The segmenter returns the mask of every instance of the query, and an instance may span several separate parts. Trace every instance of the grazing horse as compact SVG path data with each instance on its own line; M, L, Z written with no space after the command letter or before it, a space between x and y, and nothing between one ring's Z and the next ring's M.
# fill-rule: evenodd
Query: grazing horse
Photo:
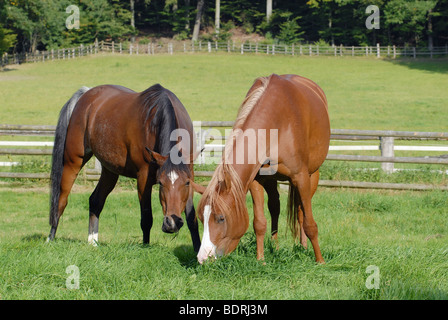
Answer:
M326 96L318 85L308 79L295 75L274 75L256 79L239 110L232 132L225 146L222 162L217 168L199 203L198 215L204 225L204 232L197 260L201 263L209 257L216 257L233 251L248 228L249 218L246 203L246 193L250 190L254 206L254 228L256 235L258 260L264 258L263 244L267 223L263 210L265 189L268 195L268 205L272 218L272 234L275 240L277 236L280 205L277 180L287 180L290 184L288 207L288 223L296 239L300 229L301 242L306 248L307 236L311 241L317 262L324 263L318 242L318 229L312 213L311 199L317 187L319 175L319 168L325 159L329 148L330 126ZM246 138L251 141L245 144ZM258 156L254 159L255 151Z
M143 243L149 243L152 224L151 191L154 184L159 183L159 195L164 215L162 230L168 233L178 232L184 223L181 214L184 210L195 251L199 251L200 241L193 201L193 161L196 156L194 138L187 146L179 147L182 143L171 134L177 129L184 130L193 138L194 134L192 122L184 106L172 92L157 84L138 94L125 87L113 85L103 85L91 89L83 87L77 91L61 110L56 130L51 173L50 218L51 229L48 242L54 239L60 218L66 208L68 195L79 172L84 165L93 155L101 162L102 168L100 179L89 200L89 243L96 245L98 238L98 227L99 217L107 197L116 185L119 175L136 178L141 212L141 228L143 232ZM174 164L170 155L173 149L178 156L181 151L182 161Z

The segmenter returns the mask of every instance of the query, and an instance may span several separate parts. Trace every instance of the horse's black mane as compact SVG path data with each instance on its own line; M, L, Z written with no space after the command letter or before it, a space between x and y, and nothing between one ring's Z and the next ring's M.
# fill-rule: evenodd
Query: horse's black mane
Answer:
M170 99L169 95L176 96L171 92L159 84L156 84L143 91L140 95L144 112L145 121L146 125L149 125L149 130L156 135L156 142L154 148L155 151L165 156L169 155L171 150L177 143L177 141L170 141L171 132L177 128L176 116L173 105ZM188 167L182 162L178 165L172 164L170 156L163 166L163 170L160 170L160 172L164 171L168 172L173 171L189 171ZM147 122L151 119L150 123Z

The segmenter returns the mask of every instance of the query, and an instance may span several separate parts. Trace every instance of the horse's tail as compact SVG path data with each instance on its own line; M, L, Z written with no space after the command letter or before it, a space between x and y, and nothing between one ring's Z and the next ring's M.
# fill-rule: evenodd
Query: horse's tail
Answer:
M52 165L50 177L50 207L49 222L52 227L57 227L58 221L58 210L62 175L64 163L64 154L67 130L74 107L83 94L91 89L83 86L69 99L63 107L60 112L59 118L55 133L54 145L52 155Z
M287 223L289 226L295 240L297 237L300 233L298 219L298 208L301 202L299 193L296 187L290 182L289 187L288 201L287 210L288 210L287 217Z

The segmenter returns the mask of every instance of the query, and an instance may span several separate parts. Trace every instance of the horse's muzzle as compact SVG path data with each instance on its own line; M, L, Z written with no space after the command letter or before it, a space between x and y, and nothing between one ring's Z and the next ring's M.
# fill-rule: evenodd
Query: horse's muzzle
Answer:
M178 232L183 225L184 223L182 218L178 216L174 215L166 215L164 218L162 226L162 231L166 233L173 233Z

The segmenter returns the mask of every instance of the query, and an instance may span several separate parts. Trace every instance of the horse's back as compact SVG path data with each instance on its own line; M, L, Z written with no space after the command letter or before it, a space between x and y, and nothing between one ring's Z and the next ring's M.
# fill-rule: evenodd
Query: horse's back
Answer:
M116 173L128 176L133 176L138 165L143 165L144 160L140 150L144 140L144 133L140 123L137 103L138 94L132 90L121 86L113 85L101 85L93 88L86 92L78 102L73 112L68 130L67 139L71 139L72 144L77 153L92 153L109 169ZM138 164L132 168L127 167L127 163L130 158Z
M307 157L306 161L309 167L310 173L314 172L322 164L326 157L328 151L330 136L330 124L329 120L327 100L323 91L317 84L307 78L296 75L272 75L270 81L268 88L272 92L276 92L276 96L281 100L280 105L277 102L277 108L282 108L278 112L284 120L283 123L288 123L293 125L288 126L284 139L289 141L290 146L294 145L297 153L302 157Z

